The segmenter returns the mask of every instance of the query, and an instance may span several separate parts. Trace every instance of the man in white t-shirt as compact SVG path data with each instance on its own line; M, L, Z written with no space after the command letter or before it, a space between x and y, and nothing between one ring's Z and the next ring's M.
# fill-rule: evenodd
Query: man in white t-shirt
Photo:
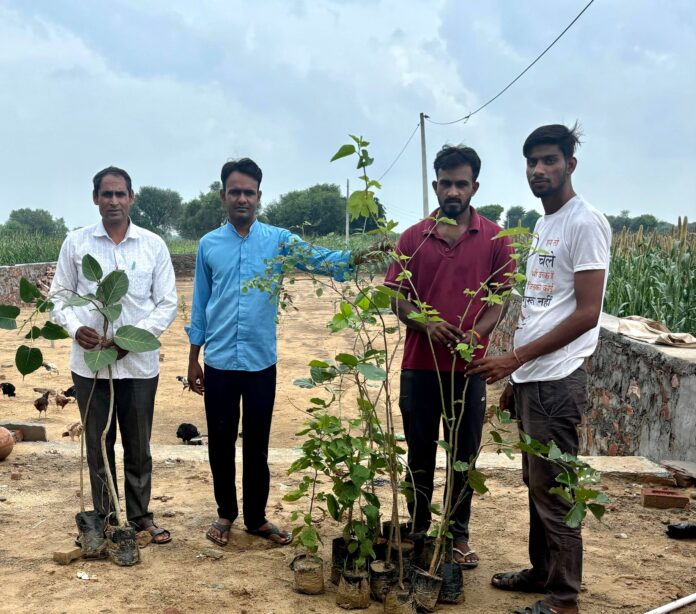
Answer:
M577 125L571 129L562 125L543 126L533 131L524 143L523 152L527 162L527 178L533 194L541 199L545 214L538 220L535 229L535 248L527 263L527 281L512 353L473 361L468 372L478 374L489 383L513 375L500 400L501 408L516 412L524 432L543 443L554 441L562 451L576 455L578 450L577 427L587 403L585 359L593 353L599 337L599 321L609 266L611 230L606 218L573 190L571 178L577 164L574 152L579 143ZM563 520L571 505L549 491L554 485L558 470L552 463L523 454L523 478L529 489L530 520L529 553L532 569L493 575L492 584L501 590L546 593L545 599L517 612L537 614L576 614L582 573L582 542L580 528L570 528Z

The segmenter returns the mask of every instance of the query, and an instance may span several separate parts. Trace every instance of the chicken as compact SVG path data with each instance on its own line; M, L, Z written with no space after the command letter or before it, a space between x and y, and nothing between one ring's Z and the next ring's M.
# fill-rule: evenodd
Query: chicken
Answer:
M193 438L197 437L201 434L198 429L195 425L188 423L182 423L178 428L176 434L177 438L181 438L184 443L189 443Z
M77 421L70 424L66 425L66 431L62 435L62 437L70 437L71 441L74 441L75 438L79 438L83 432L83 426L81 422Z
M75 398L76 396L75 385L71 386L62 393L67 397L71 397Z
M50 374L55 375L59 375L59 370L57 366L53 363L47 362L43 362L41 366L46 369L46 371Z
M14 385L8 382L1 382L0 386L3 396L16 397L15 391L16 389Z
M68 404L76 400L72 397L69 397L59 392L56 394L55 401L56 405L62 409Z
M34 401L34 406L39 412L39 419L41 416L42 411L46 415L48 405L48 401L49 393L47 392L40 397Z
M179 375L181 376L176 376L176 379L181 382L183 386L183 390L185 390L189 389L189 384L188 380L186 376L183 376Z
M56 390L54 389L42 387L34 387L33 390L38 393L43 394L48 393L49 397L51 396L55 396L56 394Z

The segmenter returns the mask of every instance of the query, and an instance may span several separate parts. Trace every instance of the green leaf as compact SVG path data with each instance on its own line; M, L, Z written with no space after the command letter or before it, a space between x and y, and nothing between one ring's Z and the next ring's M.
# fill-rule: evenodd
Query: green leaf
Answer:
M361 465L354 465L350 470L350 477L353 483L359 488L368 480L371 476L369 469Z
M560 497L569 503L573 504L573 498L569 491L565 488L556 486L549 489L549 494L554 494Z
M369 524L374 525L378 524L379 518L379 509L375 505L369 504L362 507L362 510Z
M26 303L30 303L37 299L41 299L42 297L41 293L35 285L28 281L25 277L21 277L19 285L20 297L22 301Z
M485 494L489 489L485 486L486 476L478 470L470 469L468 477L468 482L471 487L479 494Z
M330 515L335 521L339 521L340 517L338 502L333 494L327 494L326 499L327 509Z
M350 144L343 144L330 160L332 162L337 160L351 155L356 153L356 149L354 145Z
M38 348L22 345L16 350L15 363L18 371L24 376L37 370L43 364L43 357L41 352Z
M49 321L47 321L41 330L41 336L48 340L54 340L65 339L70 337L69 333L61 326Z
M461 461L456 461L453 465L453 470L457 472L463 472L468 471L469 467L469 463L459 460Z
M456 226L457 224L456 220L446 217L438 217L436 222L442 223L448 225L452 225Z
M116 303L127 293L129 285L128 277L124 271L120 270L114 270L105 277L99 285L96 294L97 299L107 305L111 305Z
M90 304L90 301L83 297L78 295L72 295L63 302L63 308L72 307L78 307Z
M324 369L328 368L331 366L329 364L323 361L317 360L311 360L309 364L310 367Z
M354 367L358 365L358 359L353 355L345 353L342 353L335 356L335 360L340 363L347 365L351 367Z
M602 505L600 505L595 503L591 503L587 505L587 506L592 514L594 515L597 520L601 521L607 509Z
M36 326L32 326L29 332L25 335L25 339L29 339L33 340L41 337L41 330L40 328Z
M13 330L17 328L16 319L20 312L18 307L11 305L0 305L0 329Z
M99 308L98 310L108 321L112 323L121 316L122 309L122 305L119 303Z
M82 272L87 280L97 282L103 277L103 272L99 262L95 258L88 254L86 254L82 260Z
M116 332L113 339L115 344L119 347L130 352L146 352L158 349L161 345L158 339L150 332L140 328L130 325L126 325L119 328Z
M525 235L530 234L530 229L523 227L515 227L500 231L494 236L492 240L504 237L513 236Z
M396 290L385 285L378 285L375 289L380 292L392 298L405 299L405 295L399 291Z
M39 312L43 313L47 311L51 311L54 307L54 303L48 300L37 300L37 308Z
M387 376L386 371L379 367L370 363L358 364L357 369L359 373L360 373L368 380L385 381Z
M316 553L318 549L318 536L316 530L313 526L309 526L304 528L299 534L299 541L309 552Z
M118 352L115 347L109 347L90 351L86 351L84 354L85 363L90 370L95 373L106 366L117 361Z
M564 522L571 528L576 528L580 526L586 514L586 507L585 503L581 502L576 502L566 515L564 518Z
M443 440L439 440L435 443L443 449L449 454L453 453L451 447L449 443Z
M365 217L376 216L378 213L378 206L374 199L374 193L371 191L360 190L352 193L348 200L347 207L351 220L354 220L360 217Z
M293 379L293 384L301 388L310 389L316 387L315 383L310 379L306 378L299 378L294 380Z

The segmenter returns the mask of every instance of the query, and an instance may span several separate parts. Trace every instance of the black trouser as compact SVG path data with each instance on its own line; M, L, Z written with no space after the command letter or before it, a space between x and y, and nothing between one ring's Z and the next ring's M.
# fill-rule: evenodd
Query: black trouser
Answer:
M151 489L152 460L149 445L152 427L155 397L158 383L158 376L148 379L127 379L113 380L114 390L114 414L106 439L107 456L114 483L118 492L115 465L114 445L116 438L116 423L119 427L124 453L125 495L127 519L134 522L152 519L152 514L148 512ZM101 436L107 424L110 393L108 379L98 379L86 420L85 413L89 396L94 380L83 377L73 372L72 376L76 391L76 398L84 426L84 433L94 509L104 517L114 510L108 496L105 470L101 448Z
M243 441L242 445L243 463L243 514L246 527L253 530L266 523L265 512L269 492L270 476L268 465L268 447L276 385L276 365L257 372L218 370L206 364L204 372L205 384L204 398L208 431L209 456L219 517L234 521L239 514L236 491L235 444L238 434L240 415L240 400L243 405L242 419Z
M408 463L415 489L415 501L408 502L409 510L416 531L427 531L431 520L430 503L432 498L437 446L441 420L444 428L444 440L449 441L450 421L445 419L444 412L449 416L454 415L455 423L461 415L461 420L456 436L456 460L468 461L477 454L481 441L486 395L485 383L477 376L466 377L461 373L440 373L444 395L444 407L437 371L404 369L401 373L400 406L408 448ZM451 517L452 522L450 530L455 539L468 540L471 509L472 489L467 485L465 472L453 472L453 503L460 500ZM462 398L464 398L464 415L462 416ZM452 380L454 376L454 388L452 393Z
M563 520L571 505L558 496L550 493L548 489L559 485L554 478L561 472L558 466L543 459L523 454L523 479L529 490L530 525L529 550L533 578L545 584L549 603L558 606L572 606L576 604L582 576L582 541L580 528L570 528ZM523 431L540 442L547 443L553 440L562 451L576 456L579 445L577 427L587 403L587 373L581 368L561 380L515 384L514 389L516 409Z

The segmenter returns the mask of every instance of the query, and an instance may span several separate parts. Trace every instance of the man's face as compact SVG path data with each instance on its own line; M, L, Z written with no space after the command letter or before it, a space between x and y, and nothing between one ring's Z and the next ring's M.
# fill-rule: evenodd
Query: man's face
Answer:
M221 198L226 205L228 210L228 217L230 222L235 225L246 225L252 223L256 217L256 213L261 196L261 192L258 188L258 182L250 176L240 172L235 171L227 177L225 188L221 192Z
M432 184L437 196L439 205L443 214L450 218L456 218L468 209L471 199L478 189L479 183L473 179L473 172L470 165L461 165L452 169L446 170L442 169L438 171L438 178Z
M121 175L106 175L102 179L97 193L93 193L93 202L98 206L103 222L105 226L118 226L128 222L129 212L134 199L133 193L128 191L126 181Z
M572 157L567 160L558 145L538 145L531 150L527 158L526 172L528 181L533 194L540 198L552 196L563 190L577 164L576 158Z

